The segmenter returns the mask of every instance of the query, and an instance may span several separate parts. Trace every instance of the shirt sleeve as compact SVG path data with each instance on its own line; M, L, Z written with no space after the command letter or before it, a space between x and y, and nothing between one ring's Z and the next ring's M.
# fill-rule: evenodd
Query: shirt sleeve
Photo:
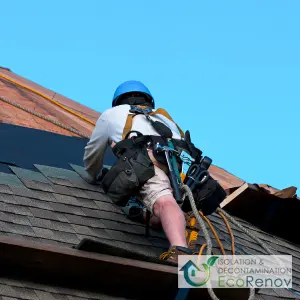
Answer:
M100 171L103 165L103 161L105 152L108 145L109 139L109 122L107 121L107 117L104 112L97 121L96 125L88 143L85 148L85 151L83 161L85 169L90 177L89 179L91 182L95 182Z

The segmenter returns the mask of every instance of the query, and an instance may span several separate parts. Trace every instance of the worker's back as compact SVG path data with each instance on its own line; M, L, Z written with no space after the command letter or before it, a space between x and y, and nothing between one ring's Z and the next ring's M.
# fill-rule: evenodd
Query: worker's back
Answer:
M109 136L110 142L118 143L122 138L123 132L126 124L127 118L130 113L130 105L121 105L111 108L107 110L103 113L103 117L105 117L109 131ZM137 114L133 119L131 130L134 131L138 131L145 135L159 135L154 129L150 122L146 118L143 114ZM163 123L170 128L173 134L173 138L177 139L181 139L180 133L175 123L171 121L163 115L159 114L156 114L150 117L155 121L159 121Z

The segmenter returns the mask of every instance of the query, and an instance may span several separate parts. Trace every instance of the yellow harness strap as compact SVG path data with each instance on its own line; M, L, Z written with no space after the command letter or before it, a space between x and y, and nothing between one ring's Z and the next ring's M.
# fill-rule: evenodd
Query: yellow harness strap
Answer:
M184 134L180 127L175 123L167 111L161 108L156 109L158 110L149 113L149 115L161 114L162 115L174 123L177 127L180 133L181 137L184 137ZM128 114L128 116L123 130L122 139L125 139L126 135L130 132L132 127L133 119L137 114ZM142 106L138 106L136 107L143 108Z
M127 134L127 133L131 131L133 121L133 117L137 115L135 114L128 114L128 116L124 127L122 136L122 140L124 140Z

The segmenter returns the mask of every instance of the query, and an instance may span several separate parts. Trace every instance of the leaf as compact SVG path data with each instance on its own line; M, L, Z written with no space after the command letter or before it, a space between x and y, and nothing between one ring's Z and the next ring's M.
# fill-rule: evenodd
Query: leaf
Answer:
M207 262L207 263L209 266L213 266L218 258L220 257L217 256L213 256L209 258Z

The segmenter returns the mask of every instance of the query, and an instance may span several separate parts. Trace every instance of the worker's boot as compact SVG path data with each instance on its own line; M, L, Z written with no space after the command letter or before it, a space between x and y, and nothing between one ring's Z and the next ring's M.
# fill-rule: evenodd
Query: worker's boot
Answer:
M174 263L174 264L178 265L178 256L181 255L192 255L193 253L193 251L188 248L180 246L171 246L168 251L160 255L160 259L163 260Z

